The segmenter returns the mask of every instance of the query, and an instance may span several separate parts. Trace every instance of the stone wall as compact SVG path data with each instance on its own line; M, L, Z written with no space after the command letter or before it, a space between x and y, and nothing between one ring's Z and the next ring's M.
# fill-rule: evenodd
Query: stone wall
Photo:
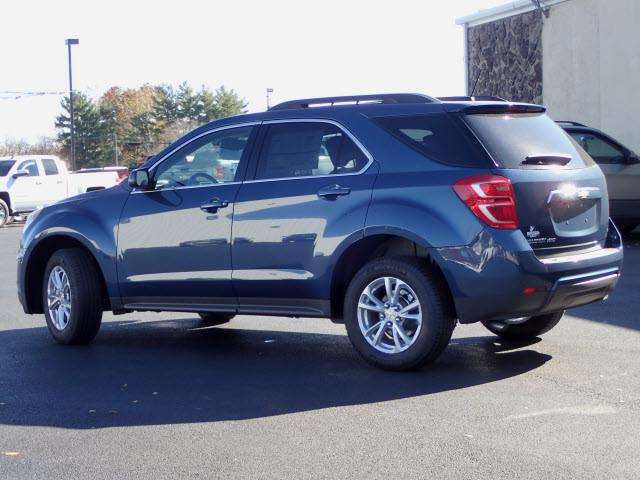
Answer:
M475 95L496 95L512 101L542 103L542 18L538 10L475 26L469 27L467 40L468 44L468 94L472 91L474 83L478 77Z

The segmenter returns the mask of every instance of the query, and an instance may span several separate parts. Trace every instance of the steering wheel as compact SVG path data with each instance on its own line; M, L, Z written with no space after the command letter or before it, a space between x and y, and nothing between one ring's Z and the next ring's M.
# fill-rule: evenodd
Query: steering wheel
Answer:
M214 177L210 175L203 172L198 172L196 173L195 173L188 179L187 184L191 186L194 185L198 185L202 183L197 180L200 178L206 180L205 184L210 183L215 183L213 184L220 183Z

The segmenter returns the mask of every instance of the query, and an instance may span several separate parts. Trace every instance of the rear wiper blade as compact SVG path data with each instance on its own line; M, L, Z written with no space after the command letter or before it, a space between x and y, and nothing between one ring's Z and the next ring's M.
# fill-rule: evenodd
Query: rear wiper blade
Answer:
M559 154L541 154L537 155L531 155L527 156L525 160L520 163L523 165L555 165L564 166L568 164L572 159L571 155Z

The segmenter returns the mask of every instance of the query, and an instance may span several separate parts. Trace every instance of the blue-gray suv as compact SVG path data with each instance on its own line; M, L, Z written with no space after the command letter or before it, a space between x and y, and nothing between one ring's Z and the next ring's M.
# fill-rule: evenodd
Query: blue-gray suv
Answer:
M414 369L436 359L448 343L456 323L482 322L489 330L506 339L525 340L540 335L556 325L566 309L605 299L620 277L623 254L619 233L609 218L606 182L590 156L536 105L466 97L438 99L412 93L298 100L277 105L268 111L219 120L196 129L147 161L120 186L79 196L34 212L25 226L18 261L18 293L26 314L43 313L52 336L63 344L91 342L100 328L102 312L161 311L195 312L211 325L227 322L236 314L325 317L345 324L351 342L364 359L382 368L397 370Z

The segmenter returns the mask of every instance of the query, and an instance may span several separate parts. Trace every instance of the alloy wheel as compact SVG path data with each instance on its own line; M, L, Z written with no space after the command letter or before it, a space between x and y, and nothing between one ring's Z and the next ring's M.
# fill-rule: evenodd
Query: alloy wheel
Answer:
M51 270L48 281L47 288L47 307L51 321L57 330L63 331L69 323L71 312L71 288L68 276L62 267L58 265Z
M366 341L373 347L380 352L388 354L395 354L405 351L413 345L419 334L422 326L422 311L420 302L412 288L406 282L394 277L379 277L368 284L362 292L359 299L357 316L360 330Z

